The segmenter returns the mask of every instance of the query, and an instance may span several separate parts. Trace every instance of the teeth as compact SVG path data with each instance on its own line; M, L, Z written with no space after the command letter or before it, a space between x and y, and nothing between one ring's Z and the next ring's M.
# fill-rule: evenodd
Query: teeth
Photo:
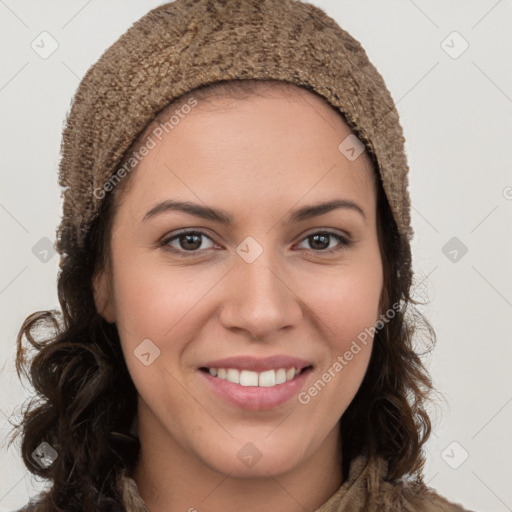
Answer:
M246 370L242 370L240 373L240 378L239 382L234 383L238 383L243 386L258 386L258 373L256 372ZM229 379L225 379L227 380L229 381Z
M271 387L276 385L276 373L273 369L268 371L262 372L259 374L259 378L258 383L260 387Z
M276 375L275 382L276 384L280 384L286 382L287 380L287 376L286 371L284 368L280 368L282 369L278 369L275 373ZM295 371L293 368L293 376L295 375Z
M282 368L275 370L270 370L262 372L257 372L246 370L241 370L230 368L226 369L222 368L209 368L208 370L211 375L230 382L244 386L272 387L276 385L284 383L293 379L296 375L301 371L293 367L288 369Z
M240 371L236 369L227 369L227 376L226 380L237 384L240 383Z

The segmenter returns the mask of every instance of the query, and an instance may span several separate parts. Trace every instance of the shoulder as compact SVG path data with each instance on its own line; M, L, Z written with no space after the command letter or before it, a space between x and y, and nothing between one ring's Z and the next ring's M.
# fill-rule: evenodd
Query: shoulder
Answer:
M421 480L407 481L401 480L397 482L383 482L381 485L381 494L380 498L385 510L395 511L396 510L411 512L472 512L465 508L462 504L451 501L440 495L433 489L424 484Z
M358 510L386 512L471 512L461 504L450 501L425 484L421 476L394 480L387 479L388 471L387 462L380 458L370 459L361 455L351 462L348 478L326 507L319 509L319 512L349 511Z

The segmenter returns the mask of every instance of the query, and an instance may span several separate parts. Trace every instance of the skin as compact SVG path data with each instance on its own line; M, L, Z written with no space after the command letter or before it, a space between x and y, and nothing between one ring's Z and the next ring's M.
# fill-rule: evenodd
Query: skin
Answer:
M94 281L96 305L106 320L117 323L125 359L139 395L138 428L142 454L132 475L147 506L154 512L173 510L228 511L312 511L329 499L347 475L341 475L339 420L360 387L370 359L372 340L306 405L294 398L271 411L245 411L212 394L198 374L198 365L208 360L240 354L262 357L281 353L307 359L315 365L303 389L307 390L351 345L357 335L377 322L383 282L382 265L377 238L376 203L372 166L366 153L350 162L337 147L351 132L340 116L314 93L295 88L240 100L216 98L206 105L200 102L139 164L116 212L112 228L110 272L100 273ZM172 210L142 221L153 205L171 198L225 210L235 219L232 227ZM286 223L290 210L339 198L355 201L364 212L366 219L352 208L340 208L300 222ZM247 263L235 250L248 235L254 238L264 251L253 263ZM134 349L148 337L160 350L160 356L147 367L134 354ZM206 235L190 241L176 238L166 245L190 256L182 257L158 244L183 229L200 230ZM236 453L248 442L255 444L262 457L252 468L242 464ZM315 243L311 236L328 229L352 241L347 248L332 236ZM329 254L326 248L339 248Z

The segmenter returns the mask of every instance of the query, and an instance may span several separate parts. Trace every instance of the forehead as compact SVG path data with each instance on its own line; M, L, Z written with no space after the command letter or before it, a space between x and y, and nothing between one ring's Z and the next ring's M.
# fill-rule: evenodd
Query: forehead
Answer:
M204 202L218 200L229 203L235 203L235 196L258 197L260 206L265 199L297 202L302 197L337 192L359 197L360 201L371 202L374 195L374 170L366 151L351 162L340 149L340 144L354 135L340 114L318 95L290 84L280 84L275 87L262 89L250 94L244 91L239 95L204 96L200 90L195 98L193 92L164 109L139 139L139 148L146 144L152 146L129 178L138 204L147 206L149 201L174 193L200 196ZM183 105L191 105L195 103L194 107L185 109Z

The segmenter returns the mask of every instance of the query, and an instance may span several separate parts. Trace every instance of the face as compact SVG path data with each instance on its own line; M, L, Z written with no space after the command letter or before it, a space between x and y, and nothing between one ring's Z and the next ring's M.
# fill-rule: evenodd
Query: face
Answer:
M371 355L372 339L363 344L357 338L378 320L383 278L377 234L376 202L371 163L365 152L352 161L337 148L351 132L340 116L312 92L304 90L279 91L243 100L216 99L206 107L199 102L141 161L114 216L111 239L111 275L101 274L95 282L96 304L106 319L117 324L128 369L139 394L139 432L144 449L144 439L158 439L159 446L216 471L242 477L290 472L318 453L332 453L338 440L338 422L362 382ZM337 207L311 208L336 201ZM176 203L187 203L184 211ZM250 457L260 457L255 465Z

